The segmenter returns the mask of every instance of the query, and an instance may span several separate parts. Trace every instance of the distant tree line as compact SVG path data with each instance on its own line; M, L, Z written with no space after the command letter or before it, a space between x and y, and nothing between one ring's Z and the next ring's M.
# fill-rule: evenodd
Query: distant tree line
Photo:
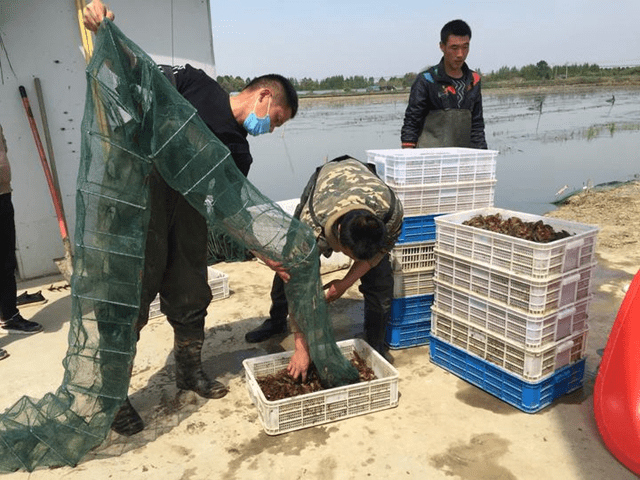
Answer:
M373 77L356 76L346 77L342 75L338 75L325 78L321 80L317 80L306 77L301 79L289 78L289 79L297 91L317 91L332 90L349 91L359 89L365 89L376 86L379 87L394 87L392 89L400 89L411 86L416 77L416 73L408 73L401 77L391 77L387 79L381 77L377 80ZM251 80L250 78L243 79L238 76L235 77L226 75L224 76L218 76L216 80L227 92L237 92L243 89Z
M483 75L483 83L489 87L493 84L509 82L537 82L579 77L584 78L619 77L640 75L640 67L625 67L603 68L595 64L578 64L558 66L550 66L546 61L542 60L535 64L530 64L520 68L504 66L497 70ZM318 80L305 77L300 80L293 78L289 78L296 90L309 92L329 90L349 92L356 89L371 89L375 87L385 90L401 90L410 88L418 73L412 72L400 77L393 76L387 79L381 77L377 80L373 77L356 76L346 77L342 75L333 76ZM238 76L217 76L218 83L228 92L237 92L243 89L252 79L248 78L244 79Z
M527 65L521 68L511 67L504 66L497 71L493 72L483 77L489 81L498 81L520 79L527 81L534 80L550 80L560 78L583 77L605 77L631 75L640 73L640 67L625 67L603 68L595 64L578 64L559 66L550 66L546 61L542 60L535 64Z

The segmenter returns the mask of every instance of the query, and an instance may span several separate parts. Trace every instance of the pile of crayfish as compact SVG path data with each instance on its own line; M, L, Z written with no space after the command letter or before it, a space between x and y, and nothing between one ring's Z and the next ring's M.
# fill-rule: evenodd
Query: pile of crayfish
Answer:
M546 224L541 220L534 222L526 222L519 218L514 216L504 220L499 213L491 215L477 215L468 220L462 222L462 224L531 241L541 243L547 243L571 236L571 234L564 230L556 232L551 225Z
M308 370L306 381L302 382L300 378L296 380L284 369L273 374L258 378L256 380L267 400L273 401L319 391L323 389L317 369L313 363ZM350 361L353 366L358 370L360 383L376 379L373 369L369 367L364 359L354 350L353 357Z

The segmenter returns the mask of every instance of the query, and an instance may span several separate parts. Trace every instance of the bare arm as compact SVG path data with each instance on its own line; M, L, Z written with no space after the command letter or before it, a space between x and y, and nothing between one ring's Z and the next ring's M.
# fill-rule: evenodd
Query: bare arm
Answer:
M303 334L297 331L294 335L295 351L287 367L288 373L296 380L300 375L302 378L302 382L305 382L307 377L307 373L310 363L309 349Z
M373 266L368 261L356 260L353 264L346 275L341 279L332 281L322 287L326 290L326 299L328 303L336 300L342 296L348 288L349 288L358 280L368 272Z

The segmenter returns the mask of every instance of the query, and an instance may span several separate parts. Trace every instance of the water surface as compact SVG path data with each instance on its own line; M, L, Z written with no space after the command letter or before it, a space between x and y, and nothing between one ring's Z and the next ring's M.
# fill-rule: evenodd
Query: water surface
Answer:
M578 94L562 92L543 95L530 94L509 96L485 94L484 109L488 147L498 151L495 205L500 208L536 214L542 214L555 208L551 203L563 186L568 191L612 181L625 181L640 175L640 107L637 90L598 91ZM366 150L398 148L406 101L388 101L381 103L369 103L303 106L296 117L272 134L250 139L254 161L249 178L265 194L276 201L298 197L314 169L325 161L347 154L366 162Z

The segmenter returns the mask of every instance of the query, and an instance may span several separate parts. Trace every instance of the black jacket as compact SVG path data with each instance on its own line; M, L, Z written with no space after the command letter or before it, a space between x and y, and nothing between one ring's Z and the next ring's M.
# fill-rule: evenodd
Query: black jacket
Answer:
M412 86L403 126L401 132L401 141L404 146L415 146L422 131L427 114L432 110L467 109L471 111L471 136L470 143L472 147L486 149L487 145L485 138L481 91L480 75L469 69L465 62L462 68L465 92L460 106L458 106L458 97L453 80L445 73L444 60L443 58L438 65L432 67L418 75Z
M184 67L173 67L173 73L175 77L175 85L179 93L197 109L199 115L220 141L228 147L237 166L242 173L247 176L253 160L250 152L246 130L236 120L231 109L229 101L229 94L213 79L202 70L194 68L187 63Z

